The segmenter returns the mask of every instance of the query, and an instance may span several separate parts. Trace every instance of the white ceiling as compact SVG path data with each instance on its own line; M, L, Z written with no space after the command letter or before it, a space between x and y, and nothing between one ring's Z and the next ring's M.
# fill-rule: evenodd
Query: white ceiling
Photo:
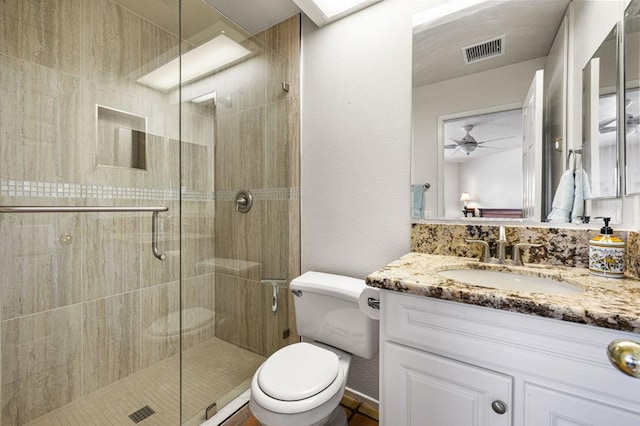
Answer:
M232 21L239 25L249 34L253 35L282 21L300 12L299 8L290 0L183 0L183 30L184 38L188 39L204 30L208 30L212 28L225 31L238 31ZM172 33L178 34L178 0L112 0Z
M227 36L238 42L247 38L249 34L203 0L182 0L183 25L182 26L183 38L195 45L207 41L224 31ZM172 33L176 35L179 33L179 17L178 0L112 0L115 2Z
M568 4L570 0L511 0L444 23L437 24L414 34L413 41L413 86L418 87L532 59L547 56ZM505 35L504 55L465 66L461 48L502 35Z
M210 4L253 35L278 23L300 12L300 10L292 0L203 0Z

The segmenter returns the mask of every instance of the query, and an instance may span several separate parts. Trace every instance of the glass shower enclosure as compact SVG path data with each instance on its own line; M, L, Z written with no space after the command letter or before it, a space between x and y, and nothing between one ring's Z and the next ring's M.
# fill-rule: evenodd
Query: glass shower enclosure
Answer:
M292 78L297 52L282 43L300 36L298 17L252 37L203 0L7 0L0 3L0 424L5 425L132 425L196 425L245 391L256 368L270 353L294 340L287 283L299 273L299 185L297 153L297 91L283 90Z

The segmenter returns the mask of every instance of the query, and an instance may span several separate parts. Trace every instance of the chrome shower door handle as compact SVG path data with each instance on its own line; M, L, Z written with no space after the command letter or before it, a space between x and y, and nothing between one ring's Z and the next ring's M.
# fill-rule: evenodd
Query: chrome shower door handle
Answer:
M158 259L162 261L166 260L166 255L159 252L158 245L158 238L159 212L155 210L152 215L152 251L154 256Z

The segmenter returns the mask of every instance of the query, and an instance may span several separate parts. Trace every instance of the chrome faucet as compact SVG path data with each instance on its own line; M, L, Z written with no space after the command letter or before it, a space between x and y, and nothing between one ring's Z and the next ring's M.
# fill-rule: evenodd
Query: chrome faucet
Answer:
M498 259L499 263L503 263L505 259L505 246L508 242L506 238L506 231L504 226L499 226L499 236L497 241L496 252L496 258Z
M477 243L483 245L483 253L479 260L481 262L499 264L509 264L519 266L523 265L521 253L521 248L526 247L540 247L542 244L524 243L518 243L513 246L511 259L506 259L506 252L505 247L508 243L506 236L506 230L504 226L499 226L498 238L496 241L495 257L490 256L490 248L488 242L481 240L466 239L465 241L469 243Z

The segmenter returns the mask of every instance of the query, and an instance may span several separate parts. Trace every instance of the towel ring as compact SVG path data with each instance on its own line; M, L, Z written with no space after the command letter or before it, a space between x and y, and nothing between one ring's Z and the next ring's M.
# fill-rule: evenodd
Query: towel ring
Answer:
M565 169L568 170L570 165L572 156L573 156L573 165L572 169L574 173L575 172L577 167L577 155L581 155L582 153L582 147L578 147L578 148L568 150L568 154L566 160Z

